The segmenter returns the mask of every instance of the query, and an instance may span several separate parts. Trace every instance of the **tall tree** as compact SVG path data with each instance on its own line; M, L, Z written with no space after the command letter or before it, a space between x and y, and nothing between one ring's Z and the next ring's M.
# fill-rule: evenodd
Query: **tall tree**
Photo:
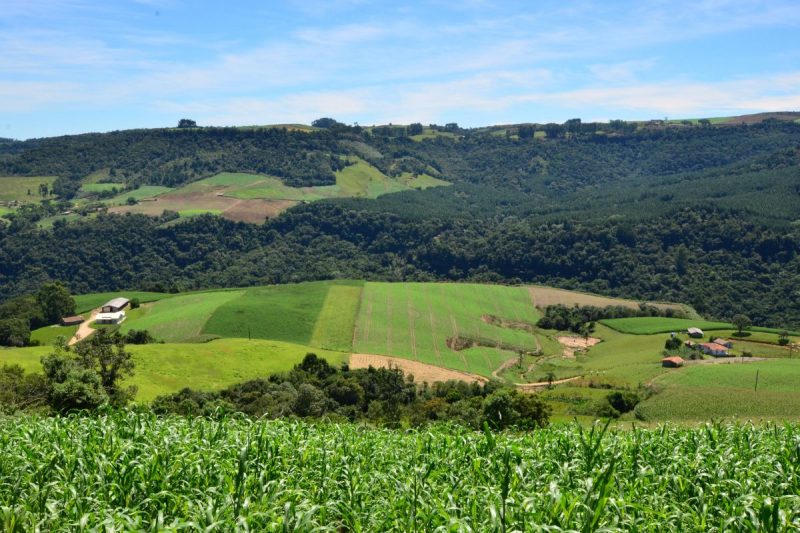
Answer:
M737 314L732 317L731 321L737 329L737 335L742 336L744 330L750 327L752 323L750 318L743 314Z
M76 304L69 291L60 281L43 284L36 295L37 303L41 310L44 317L48 323L53 324L58 322L63 317L75 314Z

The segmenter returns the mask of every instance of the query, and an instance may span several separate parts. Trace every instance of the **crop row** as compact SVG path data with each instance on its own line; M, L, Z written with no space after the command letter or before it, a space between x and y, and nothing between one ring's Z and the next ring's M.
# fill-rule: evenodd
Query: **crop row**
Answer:
M0 419L0 526L8 531L81 529L130 530L190 529L289 531L508 531L613 529L647 531L797 530L800 523L800 426L709 425L697 428L666 427L620 431L563 426L524 434L478 433L452 426L435 426L419 431L376 430L349 424L311 424L300 421L255 421L243 418L160 418L148 413L120 412L94 417L41 418L27 417Z

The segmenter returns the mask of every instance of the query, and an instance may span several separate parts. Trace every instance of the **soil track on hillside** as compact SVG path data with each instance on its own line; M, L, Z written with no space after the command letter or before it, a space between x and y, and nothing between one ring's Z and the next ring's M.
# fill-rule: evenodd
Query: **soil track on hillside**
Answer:
M377 368L398 368L409 374L413 375L417 383L425 382L429 383L453 380L463 381L469 383L474 382L485 383L489 381L486 377L469 373L440 367L411 360L380 355L364 354L351 354L349 365L351 369L367 368L371 366Z

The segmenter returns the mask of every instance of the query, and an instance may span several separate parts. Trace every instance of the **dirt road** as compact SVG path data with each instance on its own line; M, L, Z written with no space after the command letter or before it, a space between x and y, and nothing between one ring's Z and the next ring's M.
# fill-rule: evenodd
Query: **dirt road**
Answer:
M78 329L73 337L69 340L68 345L71 346L75 344L81 340L86 338L92 335L95 330L89 326L94 320L96 316L100 311L99 308L91 311L89 319L88 319L81 323Z

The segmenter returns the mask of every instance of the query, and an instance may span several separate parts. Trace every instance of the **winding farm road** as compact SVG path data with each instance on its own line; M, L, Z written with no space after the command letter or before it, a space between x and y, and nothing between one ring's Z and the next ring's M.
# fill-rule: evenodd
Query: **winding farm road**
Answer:
M69 340L68 345L71 346L77 343L81 340L87 338L93 334L95 330L89 326L94 320L96 316L100 311L100 307L91 311L89 318L80 324L78 329L73 337Z

